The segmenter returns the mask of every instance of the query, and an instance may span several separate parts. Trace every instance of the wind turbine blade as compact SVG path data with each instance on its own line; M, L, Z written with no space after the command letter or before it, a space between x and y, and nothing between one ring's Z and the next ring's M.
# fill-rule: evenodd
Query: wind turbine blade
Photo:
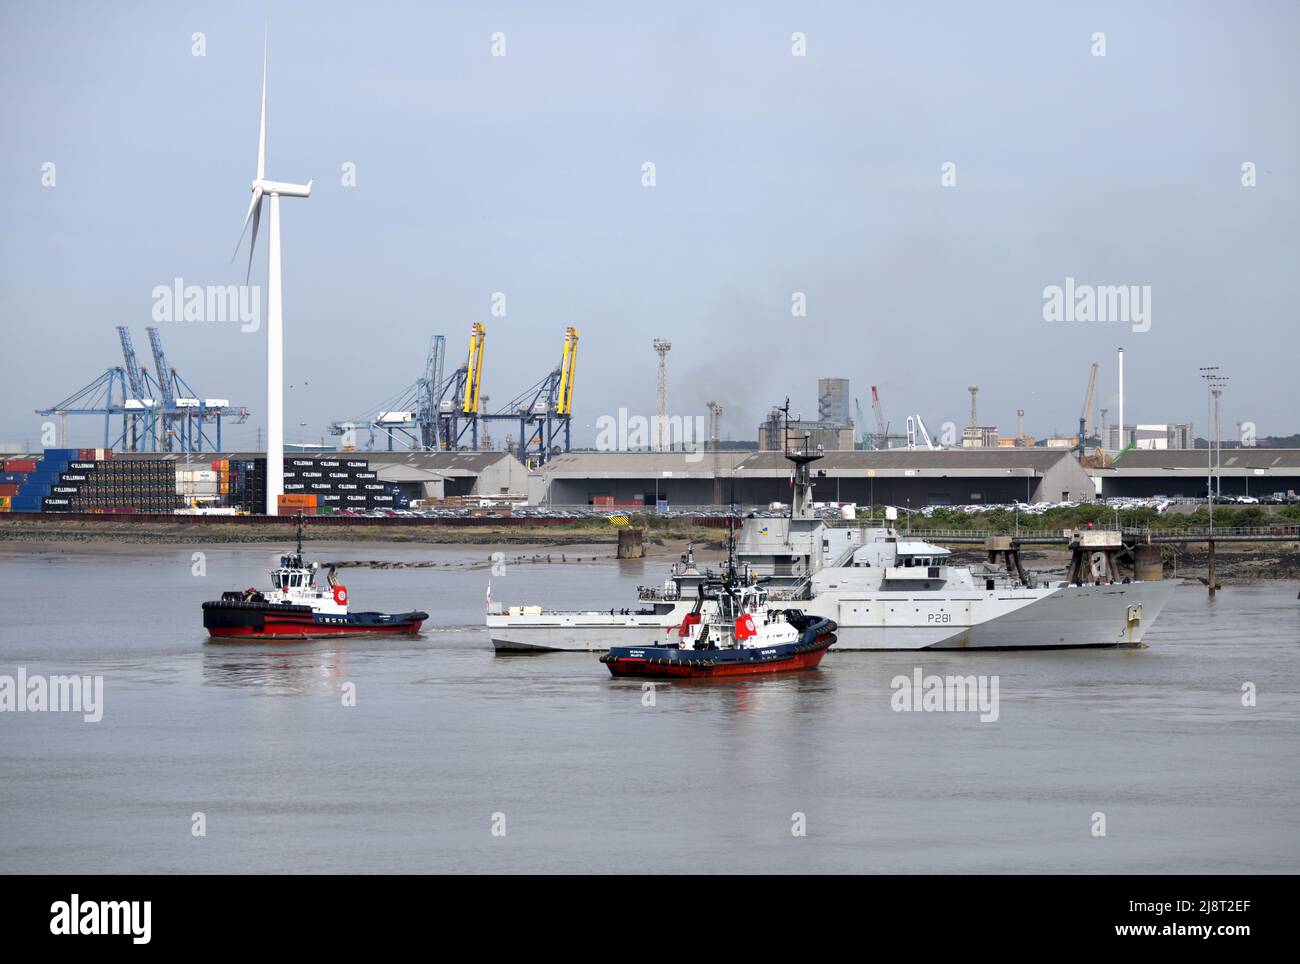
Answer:
M237 243L232 255L231 261L233 261L237 255L244 236L247 231L248 225L254 214L254 209L257 207L262 195L261 187L254 190L251 202Z
M252 231L249 249L249 260L246 272L246 285L251 277L251 266L255 249L256 241L260 219L261 206L260 205L261 195L259 191L256 197L256 206L253 210L252 225Z
M266 103L267 69L267 58L266 39L264 35L264 49L262 91L257 168L257 180L263 180L265 175L265 169L267 114Z

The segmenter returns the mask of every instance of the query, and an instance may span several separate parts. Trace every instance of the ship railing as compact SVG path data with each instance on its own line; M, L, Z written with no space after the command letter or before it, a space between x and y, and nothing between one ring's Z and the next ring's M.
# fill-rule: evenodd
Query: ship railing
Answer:
M810 598L813 572L809 572L793 585L779 589L769 589L770 598L786 601ZM846 547L839 557L834 560L827 568L839 568L848 565L851 561L854 554L861 546L855 543Z
M1072 531L1091 532L1118 532L1126 539L1142 540L1149 536L1157 537L1164 541L1202 541L1209 537L1240 538L1300 539L1300 524L1280 524L1257 526L1195 526L1160 528L1129 526L1116 526L1112 524L1068 529L1012 529L1008 530L943 528L926 528L898 529L898 538L937 541L948 539L968 541L996 536L1009 537L1016 540L1046 542L1065 542Z
M639 600L648 602L661 601L674 602L680 600L680 594L675 588L670 591L662 587L637 586L637 594Z

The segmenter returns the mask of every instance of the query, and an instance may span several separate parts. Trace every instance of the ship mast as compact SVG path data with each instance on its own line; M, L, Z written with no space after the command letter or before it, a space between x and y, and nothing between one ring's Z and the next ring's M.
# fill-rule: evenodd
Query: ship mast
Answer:
M735 502L730 505L728 518L727 565L727 580L729 584L735 582Z
M789 398L787 397L783 409L783 435L784 457L794 465L793 489L791 511L791 519L814 519L812 494L813 484L811 476L810 464L824 457L823 447L819 445L814 449L811 444L811 434L805 431L801 437L796 438L794 446L791 445Z

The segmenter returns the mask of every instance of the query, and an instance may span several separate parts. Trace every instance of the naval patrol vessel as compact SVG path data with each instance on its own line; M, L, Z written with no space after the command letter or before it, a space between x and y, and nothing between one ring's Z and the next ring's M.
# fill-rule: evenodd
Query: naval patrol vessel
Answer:
M785 518L746 517L734 551L741 578L764 586L771 607L784 609L790 601L811 617L825 617L838 625L836 650L1018 649L1137 646L1179 584L1177 580L1138 581L1120 577L1116 557L1122 549L1119 533L1091 530L1077 534L1067 578L1049 581L1029 575L1009 551L1007 571L984 574L951 562L949 550L899 533L893 519L858 525L835 524L817 516L813 508L810 465L824 456L804 438L791 447L788 432L784 455L793 465L791 513ZM497 651L602 650L644 642L647 633L679 627L693 607L700 582L715 576L699 569L689 548L662 587L641 587L637 607L599 611L551 611L539 606L512 606L487 616L487 626Z

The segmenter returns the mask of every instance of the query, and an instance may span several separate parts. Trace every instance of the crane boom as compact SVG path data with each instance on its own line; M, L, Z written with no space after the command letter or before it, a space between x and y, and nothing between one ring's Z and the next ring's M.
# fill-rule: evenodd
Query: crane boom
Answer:
M556 411L560 415L570 415L572 411L572 401L578 342L578 330L570 325L566 330Z
M132 342L129 330L126 326L118 326L117 328L122 346L131 397L138 400L146 397L146 391L143 378Z
M936 446L934 445L930 436L919 414L916 417L916 422L928 450L935 450Z
M882 449L887 447L888 443L888 428L883 416L883 412L878 393L877 386L871 386L872 398L872 407L876 422L879 439L877 447Z
M164 405L169 408L174 405L175 395L173 373L167 363L161 342L159 330L155 327L146 327L150 341L155 363L157 381L161 390Z
M1081 443L1091 436L1093 431L1093 410L1095 399L1099 364L1095 361L1091 367L1090 377L1081 420L1083 428Z
M477 414L478 411L486 329L481 323L475 322L472 327L469 354L466 371L465 390L462 408L464 414Z
M429 355L426 361L426 376L429 381L430 391L435 392L441 387L443 380L445 349L445 337L441 335L434 335L431 340Z

